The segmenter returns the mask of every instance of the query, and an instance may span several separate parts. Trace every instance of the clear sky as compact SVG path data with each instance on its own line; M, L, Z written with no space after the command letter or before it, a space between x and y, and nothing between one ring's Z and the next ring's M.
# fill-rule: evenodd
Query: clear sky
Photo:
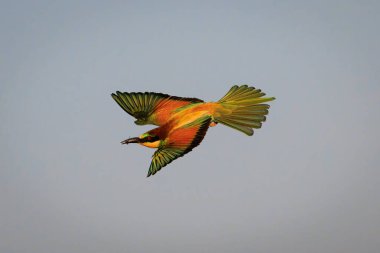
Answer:
M324 252L378 252L380 247L380 175L379 171L380 39L380 4L375 1L117 1L0 1L0 252L14 253L175 252L261 252L265 253ZM201 145L163 169L153 177L145 178L153 150L137 145L121 146L120 141L143 133L153 126L134 126L134 119L122 111L109 95L115 91L153 91L214 101L223 96L233 84L246 83L259 88L277 98L273 103L266 123L251 137L221 125L210 129Z

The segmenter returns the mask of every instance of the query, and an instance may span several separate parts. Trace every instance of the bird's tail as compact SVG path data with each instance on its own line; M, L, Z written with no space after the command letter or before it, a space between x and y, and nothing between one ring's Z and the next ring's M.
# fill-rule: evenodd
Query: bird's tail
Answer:
M230 89L226 95L217 102L220 106L217 107L213 116L215 122L223 124L240 131L250 136L253 135L253 128L261 128L262 124L266 119L265 115L268 114L269 105L263 103L274 100L274 97L263 97L266 95L261 90L253 87L249 87L246 85L239 86L235 85Z

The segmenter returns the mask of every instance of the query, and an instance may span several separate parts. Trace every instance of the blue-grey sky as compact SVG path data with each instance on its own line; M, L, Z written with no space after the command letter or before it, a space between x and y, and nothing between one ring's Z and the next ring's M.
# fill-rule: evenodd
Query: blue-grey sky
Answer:
M380 248L380 186L379 159L380 33L380 4L376 1L116 1L1 1L0 18L0 252L17 253L116 252L309 252L378 252ZM209 130L202 144L184 157L177 160L152 177L145 178L153 150L136 145L121 146L120 141L130 136L139 135L153 126L134 126L134 119L122 111L109 95L115 91L151 91L215 101L225 94L232 85L245 83L256 86L277 99L273 102L267 122L251 137L221 125Z

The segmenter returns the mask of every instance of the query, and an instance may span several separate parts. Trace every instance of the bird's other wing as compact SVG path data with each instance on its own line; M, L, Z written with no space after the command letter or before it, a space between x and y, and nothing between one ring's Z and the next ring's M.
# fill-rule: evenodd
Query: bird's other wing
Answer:
M186 125L171 132L164 142L164 143L153 155L151 164L147 176L153 175L163 167L170 163L174 160L178 158L183 156L201 143L208 129L211 120L211 116L205 116L191 123Z
M137 119L135 123L139 125L151 124L160 126L166 123L174 110L183 106L193 103L199 103L204 101L196 98L188 98L172 96L166 94L150 92L123 92L117 91L116 94L114 93L111 94L112 98L116 101L123 110L129 114Z

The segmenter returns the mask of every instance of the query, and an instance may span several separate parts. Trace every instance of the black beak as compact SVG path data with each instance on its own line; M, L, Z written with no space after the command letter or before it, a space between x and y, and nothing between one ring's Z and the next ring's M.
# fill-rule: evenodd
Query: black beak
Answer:
M135 138L130 138L125 140L120 143L122 144L137 143L141 142L140 141L140 138L138 137L133 137Z

